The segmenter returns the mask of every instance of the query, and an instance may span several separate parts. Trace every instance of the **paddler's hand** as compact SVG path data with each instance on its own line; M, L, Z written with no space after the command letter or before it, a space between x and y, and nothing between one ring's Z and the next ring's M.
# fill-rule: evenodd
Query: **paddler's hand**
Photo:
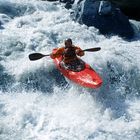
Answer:
M80 49L77 49L76 52L77 55L82 56L84 55L84 51Z
M50 56L53 60L55 58L53 53L51 53Z

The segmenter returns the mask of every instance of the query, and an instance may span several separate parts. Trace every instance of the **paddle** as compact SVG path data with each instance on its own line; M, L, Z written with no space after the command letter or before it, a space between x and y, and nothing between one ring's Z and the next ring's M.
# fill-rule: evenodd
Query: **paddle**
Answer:
M50 56L50 54L45 55L40 53L33 53L29 55L29 59L32 61L34 61L42 58L46 56ZM91 48L83 50L84 51L93 52L98 51L102 48L98 47L96 48Z
M102 48L98 47L96 48L91 48L83 50L84 51L93 52L98 51Z
M29 59L32 61L34 61L42 58L46 56L50 56L50 54L45 55L40 53L33 53L29 55Z

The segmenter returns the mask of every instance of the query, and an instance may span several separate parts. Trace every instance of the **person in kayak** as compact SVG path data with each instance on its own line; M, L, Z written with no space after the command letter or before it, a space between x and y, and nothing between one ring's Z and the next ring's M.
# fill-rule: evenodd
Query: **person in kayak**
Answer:
M66 69L72 70L75 71L80 71L84 69L85 67L85 65L83 61L76 56L80 56L80 57L84 55L84 51L81 48L74 45L73 44L71 39L70 38L66 40L65 39L64 45L65 43L65 46L57 49L56 52L51 54L50 57L53 59L57 58L61 56L62 56L62 60L60 64L60 66Z

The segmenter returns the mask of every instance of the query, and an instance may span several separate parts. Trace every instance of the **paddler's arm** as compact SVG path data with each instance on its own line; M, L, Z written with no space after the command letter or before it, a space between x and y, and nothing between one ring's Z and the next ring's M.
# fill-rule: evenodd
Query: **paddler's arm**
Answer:
M62 48L58 48L55 53L51 53L50 57L53 59L60 57L63 53L64 51L64 47L60 47Z
M80 47L76 46L75 47L76 51L75 49L77 55L80 56L80 57L85 55L84 51L80 48Z

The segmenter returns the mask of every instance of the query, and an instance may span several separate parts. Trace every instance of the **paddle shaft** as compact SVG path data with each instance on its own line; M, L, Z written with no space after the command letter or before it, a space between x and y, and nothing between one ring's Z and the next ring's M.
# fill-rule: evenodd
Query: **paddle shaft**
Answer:
M32 61L34 61L42 58L46 56L50 56L52 54L43 55L45 54L37 53L33 53L29 55L29 59ZM97 48L93 48L85 49L82 51L93 52L98 51L102 48L98 47Z
M93 52L101 50L101 48L99 47L95 48L84 49L83 51Z

